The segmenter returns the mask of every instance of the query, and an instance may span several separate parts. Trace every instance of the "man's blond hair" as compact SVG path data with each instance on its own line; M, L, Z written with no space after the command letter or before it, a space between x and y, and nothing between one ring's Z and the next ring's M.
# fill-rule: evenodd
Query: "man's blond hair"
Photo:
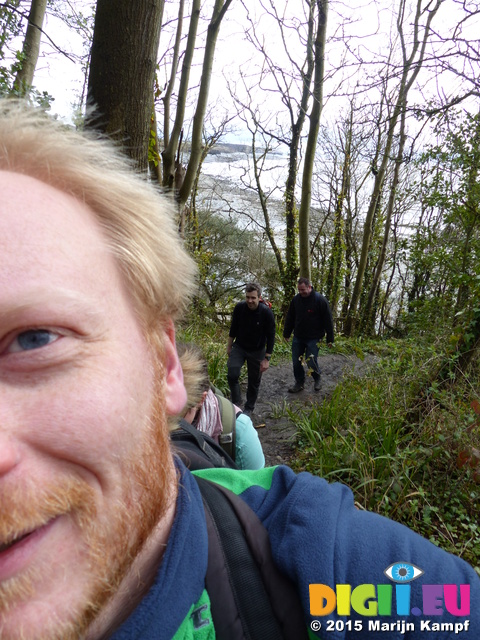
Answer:
M184 413L196 406L202 399L202 394L210 388L210 383L208 371L208 363L201 349L196 345L191 343L187 344L183 343L178 343L177 348L183 373L184 384L187 391L187 403L184 409Z
M183 247L175 228L173 207L155 186L134 171L130 162L111 142L92 132L80 132L59 122L20 101L0 99L0 169L28 175L71 195L89 206L99 221L106 240L120 267L142 323L147 331L156 333L168 318L177 319L188 303L194 284L194 263Z

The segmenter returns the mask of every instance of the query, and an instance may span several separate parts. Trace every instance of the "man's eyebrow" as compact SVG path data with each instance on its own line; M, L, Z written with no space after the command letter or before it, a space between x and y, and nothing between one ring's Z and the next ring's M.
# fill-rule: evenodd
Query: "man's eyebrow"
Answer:
M94 301L86 295L80 293L67 290L55 290L54 292L46 290L37 290L23 294L21 300L3 301L0 298L0 321L7 321L25 313L47 311L55 311L59 310L72 314L80 314L93 320L99 318L100 314Z

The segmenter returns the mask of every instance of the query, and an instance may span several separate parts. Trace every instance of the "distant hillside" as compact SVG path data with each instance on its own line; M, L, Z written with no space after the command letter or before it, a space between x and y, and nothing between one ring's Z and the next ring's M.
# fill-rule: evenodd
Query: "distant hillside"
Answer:
M235 154L242 153L252 155L252 147L251 145L220 142L215 145L209 152L209 155L231 154ZM268 155L275 156L283 155L280 150L270 150ZM265 149L261 147L257 147L257 153L262 153Z
M218 143L209 151L209 155L231 154L240 153L252 154L252 149L251 145L238 144L224 143Z

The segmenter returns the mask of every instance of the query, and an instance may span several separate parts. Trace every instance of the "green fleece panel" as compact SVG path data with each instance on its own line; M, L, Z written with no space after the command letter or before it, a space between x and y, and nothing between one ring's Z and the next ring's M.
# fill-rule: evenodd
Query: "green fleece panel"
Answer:
M266 490L270 489L272 483L274 471L276 467L268 467L260 470L234 470L226 468L219 468L205 469L193 472L193 474L214 482L230 490L238 496L251 486L259 486Z
M172 640L215 640L216 636L211 614L210 601L207 591L204 590L198 602L192 606L189 612L174 636ZM310 628L307 628L308 635L310 640L318 640L318 636L313 633Z
M189 612L175 634L172 640L215 640L216 635L212 619L210 604L210 600L206 590L204 590L198 602L192 606Z

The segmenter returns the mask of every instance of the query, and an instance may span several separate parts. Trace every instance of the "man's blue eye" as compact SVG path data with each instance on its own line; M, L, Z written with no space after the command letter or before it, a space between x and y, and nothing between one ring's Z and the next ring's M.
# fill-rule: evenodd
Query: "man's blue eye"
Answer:
M50 331L41 329L33 329L20 333L17 337L17 343L21 350L31 350L40 348L45 346L52 342L55 337Z

